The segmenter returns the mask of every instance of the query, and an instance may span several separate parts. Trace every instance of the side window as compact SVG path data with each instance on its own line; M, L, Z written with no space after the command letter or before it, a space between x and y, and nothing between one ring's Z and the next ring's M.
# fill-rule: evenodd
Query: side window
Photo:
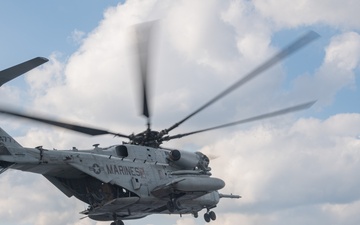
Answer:
M116 152L119 157L127 157L128 155L128 151L126 146L122 145L118 146L116 146Z

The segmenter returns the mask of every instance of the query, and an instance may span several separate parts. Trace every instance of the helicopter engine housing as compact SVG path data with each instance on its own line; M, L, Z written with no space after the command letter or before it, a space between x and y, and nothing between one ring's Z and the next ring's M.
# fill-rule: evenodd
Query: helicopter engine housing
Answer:
M176 150L172 150L169 154L167 158L168 160L170 165L180 169L189 170L195 169L198 168L206 171L210 171L210 168L208 167L209 163L209 159L207 156L200 152L194 152L196 153L183 151Z

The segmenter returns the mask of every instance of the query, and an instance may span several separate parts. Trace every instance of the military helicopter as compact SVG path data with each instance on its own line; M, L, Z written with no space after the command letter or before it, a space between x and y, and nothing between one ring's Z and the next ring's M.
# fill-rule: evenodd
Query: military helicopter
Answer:
M242 197L234 194L224 194L219 192L225 185L225 181L212 176L209 157L200 152L191 152L167 148L162 146L163 142L191 135L281 115L311 107L316 101L311 101L249 118L217 126L181 134L169 135L170 132L192 117L271 67L317 38L318 34L312 31L301 37L230 86L200 107L179 121L165 129L157 131L151 129L151 117L148 105L148 74L147 65L149 38L151 31L148 25L138 27L137 41L141 80L142 114L147 118L147 129L140 133L128 135L72 123L67 123L6 109L0 109L0 113L48 124L93 136L106 134L128 139L120 144L103 148L96 145L91 150L79 150L75 147L71 150L53 150L45 149L41 146L34 148L23 147L0 127L0 174L9 169L14 169L41 174L60 190L64 194L69 197L73 196L88 204L88 208L80 213L94 220L101 221L112 221L110 225L124 225L123 220L138 219L154 214L192 214L196 219L201 210L205 209L204 219L207 223L217 218L213 210L222 198L236 199ZM1 85L30 70L48 61L46 58L38 57L0 72L0 79Z

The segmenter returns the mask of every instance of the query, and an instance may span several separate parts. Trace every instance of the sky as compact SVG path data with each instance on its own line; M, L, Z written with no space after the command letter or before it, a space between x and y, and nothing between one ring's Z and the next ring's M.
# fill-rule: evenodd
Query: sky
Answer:
M14 1L0 1L0 70L38 56L47 57L50 61L42 66L0 87L0 105L53 118L102 128L126 134L141 132L145 127L146 121L141 115L137 68L134 58L134 25L156 20L156 31L153 39L151 61L151 109L153 129L163 129L180 120L300 36L311 30L319 34L320 38L184 123L173 134L187 132L234 121L312 100L318 101L310 109L283 116L192 136L166 143L166 146L191 151L199 151L215 157L211 162L213 176L223 179L227 185L221 192L242 195L240 200L222 199L215 210L218 218L213 224L276 225L280 224L345 225L358 224L360 220L360 103L360 2L356 0L297 0L293 1L277 0L211 0L207 1L193 0L132 0L121 2L112 0L100 1ZM51 224L102 225L110 223L82 219L79 213L88 206L78 200L65 196L43 177L39 175L9 170L0 176L0 225L40 225ZM70 149L74 146L80 149L88 149L98 142L102 146L117 144L124 140L106 136L92 137L27 121L1 116L0 126L25 147L43 146L50 149ZM205 224L201 212L198 220L189 215L153 215L140 220L126 221L128 225L153 224L190 225Z

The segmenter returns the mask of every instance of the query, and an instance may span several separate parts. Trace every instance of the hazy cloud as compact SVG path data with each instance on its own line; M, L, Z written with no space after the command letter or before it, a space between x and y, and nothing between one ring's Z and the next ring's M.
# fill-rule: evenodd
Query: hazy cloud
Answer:
M76 44L80 44L85 36L86 34L85 32L77 29L76 29L74 30L73 30L70 37L69 36L69 40Z
M330 104L333 100L337 92L344 88L354 88L356 77L355 69L359 67L360 59L360 34L353 32L347 32L333 37L330 43L325 50L325 57L323 63L314 75L309 75L302 76L295 80L295 88L300 93L306 93L309 95L315 96L319 100L319 104L324 105Z
M357 10L360 6L359 2L355 0L342 1L332 0L329 1L325 0L316 1L306 0L302 0L291 2L284 0L280 1L276 0L262 0L254 2L255 8L265 17L275 22L280 28L304 26L318 24L344 28L345 29L359 29L360 27L359 16Z
M127 134L145 129L145 120L139 116L138 76L134 59L134 25L146 21L161 19L157 23L158 32L155 41L157 52L152 57L153 62L151 110L155 129L167 127L181 119L279 50L272 43L273 35L278 31L307 26L320 26L331 27L336 33L323 48L324 54L321 65L313 73L308 72L297 77L285 91L284 84L286 75L282 65L278 65L241 89L236 91L178 128L178 132L195 130L232 121L307 100L318 99L315 107L323 108L333 102L337 93L345 88L356 88L356 74L360 60L360 46L359 25L357 1L288 1L193 1L131 0L105 10L103 19L89 34L75 31L73 36L81 39L78 50L64 60L56 53L50 56L50 62L26 75L27 91L6 84L0 88L1 104L22 105L25 98L24 108L50 116ZM168 145L181 148L201 149L204 153L217 156L211 163L212 173L226 181L226 187L221 192L239 194L244 197L239 200L223 200L216 210L219 224L355 224L359 219L360 201L359 180L360 141L359 137L360 113L334 115L326 119L308 118L298 118L297 114L247 125L240 128L220 130L177 140ZM89 219L77 220L81 217L77 213L87 206L73 198L68 199L42 176L12 171L1 175L0 209L1 224L52 224L103 225L109 222L96 222ZM3 118L0 125L5 129L31 127L17 137L21 144L31 147L42 145L48 148L90 148L92 144L99 143L103 146L118 143L123 140L110 137L89 137L60 129L34 125ZM167 224L203 224L202 214L198 220L188 216L160 216L155 218ZM127 222L127 224L156 224L152 216L141 220Z

